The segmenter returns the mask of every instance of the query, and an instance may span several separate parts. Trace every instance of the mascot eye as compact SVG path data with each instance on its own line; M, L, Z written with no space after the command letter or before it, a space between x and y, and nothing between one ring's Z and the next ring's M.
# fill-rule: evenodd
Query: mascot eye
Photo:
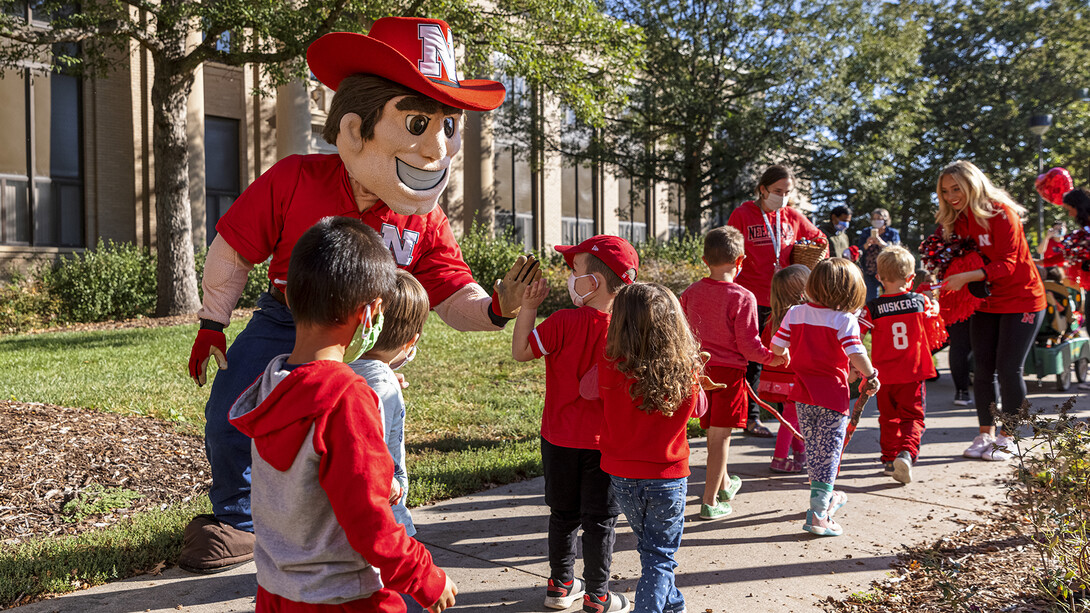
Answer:
M409 132L414 135L420 135L424 133L430 122L430 118L425 115L411 115L406 117L406 127Z
M456 123L454 118L448 117L443 119L443 126L445 135L447 138L451 138L455 135Z

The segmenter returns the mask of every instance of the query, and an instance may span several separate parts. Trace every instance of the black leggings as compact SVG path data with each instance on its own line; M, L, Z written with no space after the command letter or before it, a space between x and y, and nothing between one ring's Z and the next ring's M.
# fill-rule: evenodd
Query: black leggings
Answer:
M951 375L957 391L969 391L970 375L969 359L972 347L970 337L970 328L972 317L964 321L951 324L947 326L949 348L948 355L948 363Z
M1044 310L1030 313L975 313L970 323L970 336L974 359L974 393L980 426L994 426L994 420L991 409L996 400L996 380L997 378L1003 413L1013 414L1018 412L1026 398L1026 388L1023 371L1024 363L1043 320Z
M756 390L762 370L762 364L758 362L748 362L745 377L745 379L752 389ZM764 328L768 321L771 314L771 308L769 307L758 305L757 310L758 328L759 332L763 332ZM747 395L747 422L752 422L759 419L760 409L754 400Z

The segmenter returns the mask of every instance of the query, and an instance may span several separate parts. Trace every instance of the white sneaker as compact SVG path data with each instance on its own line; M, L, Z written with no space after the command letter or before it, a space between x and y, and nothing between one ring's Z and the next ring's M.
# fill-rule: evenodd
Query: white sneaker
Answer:
M986 433L981 433L973 439L971 444L963 453L963 457L974 459L980 459L985 451L991 449L993 440L992 436Z
M998 462L1010 460L1012 456L1017 453L1017 447L1013 440L1003 435L998 435L994 440L993 444L982 453L981 458L986 461L993 461Z

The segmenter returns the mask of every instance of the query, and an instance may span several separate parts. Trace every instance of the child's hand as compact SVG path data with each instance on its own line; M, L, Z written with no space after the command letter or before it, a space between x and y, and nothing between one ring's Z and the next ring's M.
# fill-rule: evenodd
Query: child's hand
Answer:
M409 385L409 384L405 378L404 374L399 372L395 372L395 377L399 384L402 389L406 389Z
M790 361L790 355L788 350L784 348L784 352L780 355L774 356L772 360L768 364L769 366L774 367L780 367L784 366L789 365Z
M859 379L861 375L857 369L856 370L854 366L849 368L848 383L853 383Z
M395 476L391 485L391 490L388 501L391 506L396 505L402 497L404 492L398 479Z
M437 601L432 605L427 608L430 613L440 613L444 610L455 605L455 597L458 592L457 587L448 575L446 578L446 584L443 592Z
M549 292L548 286L543 278L539 278L527 286L522 299L522 307L529 309L536 310L542 303Z
M860 384L859 389L860 393L872 396L878 392L880 388L880 383L877 377L870 379L863 379Z

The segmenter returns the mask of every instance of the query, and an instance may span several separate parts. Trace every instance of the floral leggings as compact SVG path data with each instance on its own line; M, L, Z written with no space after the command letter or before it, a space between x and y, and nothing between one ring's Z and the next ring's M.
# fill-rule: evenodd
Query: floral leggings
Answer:
M805 439L807 455L807 467L810 480L832 485L837 475L845 438L848 421L848 416L824 407L798 402L796 406L800 432Z

